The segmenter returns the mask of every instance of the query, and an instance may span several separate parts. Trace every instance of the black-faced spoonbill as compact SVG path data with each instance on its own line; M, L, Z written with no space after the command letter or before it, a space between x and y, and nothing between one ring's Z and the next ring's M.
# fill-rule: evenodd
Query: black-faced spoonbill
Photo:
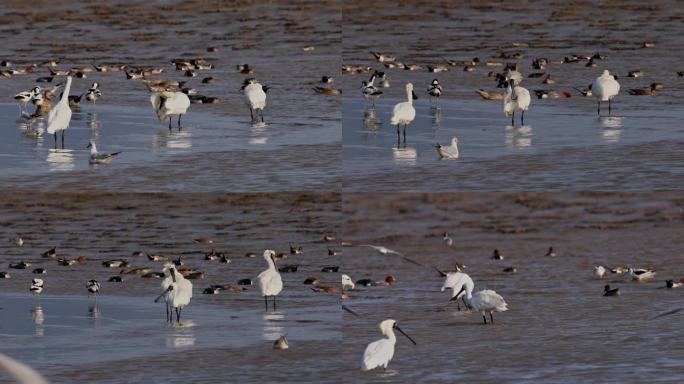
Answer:
M176 321L180 323L180 316L183 308L188 305L192 297L192 283L184 278L176 269L175 265L171 263L166 263L163 270L164 278L161 284L162 292L154 301L157 302L163 298L166 303L167 317L168 322L173 322L173 309L176 313Z
M190 99L184 92L176 92L164 91L166 92L155 93L151 96L150 100L155 112L160 120L158 121L164 121L167 117L169 120L169 131L172 127L171 122L172 116L178 115L178 128L181 129L181 116L185 114L190 105Z
M597 114L600 115L600 105L601 101L608 101L609 116L611 112L611 102L614 97L618 95L620 89L620 85L616 79L608 70L604 70L601 76L597 77L590 88L594 96L596 96L598 100Z
M491 322L493 325L493 311L499 312L508 311L507 304L501 296L492 290L485 290L479 291L472 295L472 287L466 284L464 284L460 291L454 296L458 297L463 290L466 294L466 301L470 307L476 311L481 312L485 324L487 324L486 312L489 313Z
M397 132L398 142L400 139L400 125L404 126L403 132L404 144L406 141L406 128L415 118L416 112L412 102L418 98L413 90L413 85L409 82L406 86L407 101L399 103L394 106L390 122L390 125L397 125Z
M388 319L381 322L379 326L384 338L368 344L364 352L361 365L363 371L368 371L381 366L385 370L393 357L396 341L396 337L393 330L395 329L406 337L415 345L417 344L412 338L399 328L395 320Z
M466 293L463 289L472 291L474 288L474 283L471 277L465 273L459 272L455 272L447 275L445 280L441 288L442 293L447 288L452 288L452 297L449 301L456 301L459 311L461 310L460 305L459 299L461 299L466 307L468 307L466 300Z

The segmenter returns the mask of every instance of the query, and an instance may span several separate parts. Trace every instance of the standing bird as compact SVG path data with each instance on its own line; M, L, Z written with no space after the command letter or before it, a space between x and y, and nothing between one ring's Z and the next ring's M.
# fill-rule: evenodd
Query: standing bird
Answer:
M396 337L393 330L395 329L405 336L415 345L417 344L412 338L399 328L395 320L388 319L381 322L379 326L382 333L386 338L381 339L371 343L367 346L364 352L361 365L363 371L368 371L380 367L386 369L393 356L396 342Z
M275 257L276 253L272 250L265 250L263 254L264 259L268 262L268 268L262 272L257 276L258 284L265 301L266 309L268 312L268 304L267 300L270 295L273 299L273 309L276 310L276 296L283 290L283 283L275 262Z
M156 114L157 114L159 121L164 121L167 117L169 120L169 130L173 129L171 123L172 116L178 115L178 128L181 129L181 116L185 114L190 105L190 100L186 94L182 92L164 91L165 92L155 93L151 96L150 100Z
M35 294L39 294L43 291L44 285L43 279L35 278L31 281L30 291Z
M55 143L55 149L57 145L57 132L61 132L61 136L62 148L64 148L64 138L65 130L68 129L72 114L71 108L69 107L68 98L72 82L72 77L68 76L64 91L60 100L48 113L48 125L46 129L46 133L54 135Z
M435 147L440 159L459 159L458 141L458 137L453 137L451 141L451 145L447 146L444 146L440 144L436 144Z
M428 94L431 96L431 100L436 97L437 98L441 97L442 91L442 87L439 82L438 79L433 79L430 85L427 90Z
M260 121L264 123L263 110L266 106L266 93L270 87L261 85L254 77L245 79L241 89L244 93L246 102L250 109L251 119L253 123L255 122L254 113L257 112L260 116Z
M184 278L176 269L175 265L171 263L166 263L163 270L164 278L161 284L162 292L155 300L156 303L163 297L166 304L166 311L167 315L166 319L169 323L173 321L173 312L175 309L176 315L176 320L179 324L182 309L189 304L192 297L192 283Z
M397 130L398 142L400 138L400 125L404 125L403 136L406 143L406 127L414 120L416 112L413 106L412 101L418 98L413 90L413 85L409 82L406 86L407 101L396 104L394 107L390 122L391 125L397 125Z
M600 107L601 101L608 101L609 109L609 116L611 112L611 100L619 93L620 85L614 76L610 74L608 70L604 70L601 76L597 77L590 87L590 89L595 97L596 96L598 100L597 114L600 115Z
M511 116L511 124L515 126L514 115L516 111L521 112L521 125L524 125L524 113L529 107L531 100L529 91L522 87L514 85L516 83L514 79L509 79L507 91L503 101L504 107L504 112L506 116Z
M362 92L365 99L374 102L384 93L377 88L374 84L376 77L376 73L374 73L368 81L362 81Z
M95 82L93 82L91 86L87 91L85 94L86 100L87 100L93 103L98 100L101 96L101 92L99 89L99 83Z
M465 296L466 296L466 292L464 292L462 288L466 291L470 290L471 292L474 288L474 283L471 277L465 273L459 272L455 272L447 275L445 280L441 289L442 293L447 288L452 288L452 297L449 301L456 301L458 306L458 310L460 311L460 304L458 299L462 299L465 306L468 307Z
M96 146L95 142L91 139L88 146L86 147L90 149L90 153L89 162L91 164L109 164L114 158L116 156L122 152L104 153L99 153Z
M36 95L40 94L41 90L40 87L35 87L28 91L23 91L15 95L14 98L20 105L20 113L22 117L26 109L27 104L33 100Z
M487 324L486 313L489 312L491 322L493 325L493 311L499 312L508 311L507 304L501 296L492 290L483 290L472 294L472 287L466 284L464 284L460 291L456 295L457 298L461 291L465 291L466 295L466 299L468 306L482 313L484 323Z
M86 284L86 288L89 293L89 297L90 295L91 294L98 294L100 289L100 284L97 280L93 279L90 279Z

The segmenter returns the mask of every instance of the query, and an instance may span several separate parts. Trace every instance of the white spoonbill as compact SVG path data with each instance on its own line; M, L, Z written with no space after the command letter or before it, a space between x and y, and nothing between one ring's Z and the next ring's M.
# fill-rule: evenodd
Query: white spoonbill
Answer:
M409 82L406 86L407 101L396 104L394 107L390 122L391 125L397 125L397 135L399 141L400 133L400 125L404 125L403 135L405 143L406 139L406 127L414 120L416 113L412 101L418 98L413 89L413 85Z
M451 301L456 301L458 306L458 310L460 311L460 304L458 299L462 299L465 306L468 307L468 305L465 298L466 294L462 289L464 286L471 291L474 289L474 283L472 279L468 274L460 272L455 272L447 275L441 289L442 293L447 288L452 288L452 296Z
M178 128L181 129L181 116L185 114L190 105L190 100L185 93L181 92L163 91L165 92L156 93L152 94L150 101L160 121L164 121L167 117L169 120L169 131L172 127L171 122L172 116L178 115Z
M388 319L381 322L379 326L382 333L386 338L381 339L371 343L366 348L362 360L362 371L368 371L380 367L386 369L393 356L396 342L396 337L394 333L394 328L408 338L414 345L417 345L415 341L397 326L396 320Z
M275 262L275 251L271 250L265 250L263 254L264 259L268 262L268 268L262 272L257 276L258 284L265 301L266 309L268 312L268 306L267 299L269 295L273 298L273 308L276 309L276 296L283 290L283 283Z
M48 113L48 125L46 129L46 133L54 135L55 143L55 148L57 145L57 132L61 132L61 136L62 148L64 148L64 135L65 131L69 126L72 115L72 112L68 102L68 98L72 82L72 77L68 76L65 88L59 101Z
M435 147L439 155L440 159L459 159L458 141L458 137L453 137L449 146L444 146L440 144L436 144Z
M164 267L163 272L165 277L161 284L162 292L155 300L156 303L163 297L166 303L167 317L168 322L173 322L173 309L176 313L176 321L180 323L180 316L183 308L189 304L192 296L192 283L176 270L175 264L167 263Z
M254 114L256 111L260 117L260 121L264 123L263 110L266 106L266 93L270 87L261 85L254 77L245 79L241 89L244 93L246 102L250 109L251 121L255 123Z
M600 107L601 101L608 101L609 109L609 116L611 112L611 100L619 93L620 85L614 76L610 74L608 70L604 70L601 76L597 77L590 87L593 95L597 97L598 101L597 113L600 115Z
M524 125L524 112L529 108L531 100L530 95L528 90L522 87L515 85L516 81L513 79L508 79L508 86L506 94L504 98L504 112L506 116L511 116L511 124L515 126L514 115L516 111L521 112L521 125Z
M461 291L465 291L466 295L466 301L471 308L482 313L484 323L487 324L486 313L489 312L491 322L493 325L493 311L499 312L508 311L507 304L501 296L492 290L485 290L479 291L472 295L472 287L464 284L460 291L456 295L457 298Z
M11 358L3 354L0 354L0 370L6 373L10 377L17 381L15 383L24 384L48 384L48 381L36 371L30 367Z
M89 164L109 164L117 155L122 152L104 153L98 153L96 145L93 140L90 140L88 147L90 150Z

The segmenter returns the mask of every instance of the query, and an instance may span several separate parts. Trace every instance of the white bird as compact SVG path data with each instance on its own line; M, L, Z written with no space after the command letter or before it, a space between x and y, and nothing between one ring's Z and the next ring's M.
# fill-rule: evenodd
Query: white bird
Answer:
M645 269L639 268L637 269L629 268L628 272L632 277L633 280L639 281L648 279L653 278L656 274L656 272L649 269Z
M260 116L260 121L264 123L263 110L266 106L266 93L270 87L261 85L256 79L252 78L245 79L241 89L244 93L246 102L250 109L251 121L255 123L254 114L256 111Z
M92 164L109 164L114 158L116 156L122 152L104 153L99 153L96 146L95 142L91 139L87 148L90 148L90 152L89 163Z
M173 312L175 309L176 317L176 321L180 323L180 316L183 308L189 304L192 297L192 283L176 270L175 264L167 263L164 267L163 272L165 277L161 284L162 292L155 300L156 303L163 297L166 304L167 316L166 318L168 322L173 322Z
M417 345L415 341L397 326L396 320L388 319L381 322L379 326L384 338L368 344L364 352L361 365L363 371L368 371L381 366L385 370L393 357L396 341L396 337L394 333L394 328L408 338L414 345Z
M486 313L489 312L491 322L493 325L493 311L499 312L508 311L507 304L501 296L492 290L483 290L472 294L472 287L466 284L464 284L460 291L455 296L460 295L461 291L465 291L466 295L466 299L468 306L477 311L481 312L485 324L487 324Z
M64 146L64 138L65 130L68 129L72 115L72 112L68 102L68 98L72 82L72 77L68 76L65 88L59 101L48 113L48 125L46 129L46 133L54 135L55 143L55 148L57 144L57 132L61 132L62 149Z
M451 247L453 244L453 240L446 231L443 234L443 241L446 246Z
M159 121L164 121L167 117L169 120L169 131L172 127L171 122L172 116L178 115L178 128L181 129L181 116L186 113L190 105L190 100L185 93L181 92L163 91L165 92L156 93L152 94L150 100L156 114L157 114Z
M276 253L272 250L265 250L263 254L264 259L268 262L268 268L262 272L257 276L258 284L265 301L266 309L268 312L268 305L267 300L270 295L273 299L273 308L276 309L276 296L283 290L283 282L275 262L275 257Z
M441 289L442 293L447 288L452 288L452 297L449 301L456 301L458 306L458 310L460 311L460 304L458 299L462 299L465 306L468 307L468 303L466 301L466 291L468 290L472 291L474 288L474 283L471 277L465 273L459 272L454 272L447 275Z
M93 82L91 86L87 91L85 95L86 99L87 100L94 103L100 96L101 98L101 92L99 89L99 83L95 82Z
M97 280L93 279L90 279L86 284L86 288L89 293L89 295L91 294L95 294L99 293L100 288L100 284Z
M608 70L604 70L601 76L597 77L590 87L593 95L597 97L598 101L597 113L600 115L600 107L601 101L608 101L609 107L609 116L611 112L611 102L614 97L618 95L620 89L620 85L617 81L614 76L610 74Z
M598 278L603 278L606 272L606 268L600 265L594 267L594 276Z
M35 294L39 294L43 291L44 285L43 279L35 278L31 281L30 291Z
M505 116L511 116L511 124L515 126L514 115L516 111L521 112L521 125L524 125L524 113L529 108L531 100L529 91L522 87L515 85L516 81L513 79L509 79L507 91L503 102Z
M430 85L427 90L428 94L433 98L437 97L438 99L441 95L443 90L442 87L439 82L438 79L433 79Z
M3 354L0 354L0 370L5 372L10 377L17 381L15 383L24 384L48 384L48 381L37 372L30 367L11 358Z
M24 243L24 241L21 236L17 236L14 240L15 245L19 247L22 247Z
M27 104L33 100L36 95L40 94L41 90L40 87L35 87L28 91L23 91L15 95L14 99L19 102L20 106L20 114L24 115L23 114L26 108Z
M403 134L405 143L406 139L406 127L415 119L416 112L412 102L413 100L418 98L414 92L412 83L408 83L406 86L407 101L399 103L394 106L390 122L391 125L397 125L397 135L399 140L400 131L399 126L402 125L404 126Z
M355 285L353 281L349 275L343 274L341 276L342 289L348 289L353 290L355 289Z
M458 137L453 137L449 146L443 146L440 144L436 144L435 147L441 159L459 159L458 141Z

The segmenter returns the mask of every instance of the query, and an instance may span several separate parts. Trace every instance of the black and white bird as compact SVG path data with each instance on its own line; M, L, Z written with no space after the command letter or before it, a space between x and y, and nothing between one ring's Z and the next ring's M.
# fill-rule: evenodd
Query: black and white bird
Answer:
M89 293L89 295L91 294L95 294L99 293L100 288L100 284L97 280L93 279L90 279L86 284L86 288Z
M104 153L98 153L95 142L92 140L90 140L88 147L90 150L89 164L109 164L117 155L122 152Z
M39 294L43 291L44 285L43 279L35 278L31 281L30 291L35 294Z
M428 94L433 98L439 98L441 95L443 90L441 85L438 80L439 79L433 79L430 85L427 90Z
M87 91L85 94L86 100L87 100L93 103L98 100L101 96L101 92L99 88L99 83L95 82L93 82L91 86Z
M365 99L370 101L374 103L383 93L383 92L378 89L374 84L376 77L375 72L368 81L362 81L362 92Z
M638 268L637 269L629 268L628 272L632 278L633 280L638 281L644 280L652 278L656 275L656 272L652 270L648 269Z
M15 95L14 98L20 105L20 113L22 116L24 111L25 112L27 104L33 100L36 95L40 94L41 88L36 86L29 91L23 91Z

